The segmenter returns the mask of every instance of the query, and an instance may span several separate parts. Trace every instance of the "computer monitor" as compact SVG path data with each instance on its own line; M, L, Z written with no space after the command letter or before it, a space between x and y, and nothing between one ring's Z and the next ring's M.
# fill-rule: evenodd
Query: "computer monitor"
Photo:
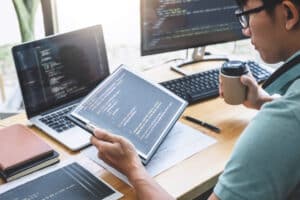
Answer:
M184 49L202 47L207 45L244 39L241 26L237 18L235 17L234 12L237 7L235 0L141 0L141 55L148 55ZM194 57L194 59L202 58L203 55Z

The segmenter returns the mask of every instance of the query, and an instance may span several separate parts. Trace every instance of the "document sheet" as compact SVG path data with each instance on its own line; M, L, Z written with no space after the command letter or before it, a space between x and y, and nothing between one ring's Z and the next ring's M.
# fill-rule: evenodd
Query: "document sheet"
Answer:
M200 151L215 143L216 140L206 135L199 131L184 124L178 121L173 128L152 158L145 167L150 174L153 177L187 158ZM122 174L110 166L105 163L97 157L98 151L96 148L92 146L80 152L97 163L118 177L125 182L130 185L126 176Z

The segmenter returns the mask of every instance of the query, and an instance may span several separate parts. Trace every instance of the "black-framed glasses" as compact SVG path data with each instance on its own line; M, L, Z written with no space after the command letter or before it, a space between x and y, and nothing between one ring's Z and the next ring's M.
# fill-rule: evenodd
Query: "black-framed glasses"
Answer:
M249 27L249 15L252 14L260 12L263 10L268 9L273 7L277 4L281 2L282 1L277 1L276 3L272 5L273 4L264 5L248 10L245 11L241 8L237 9L235 12L235 14L239 21L243 29L245 29Z

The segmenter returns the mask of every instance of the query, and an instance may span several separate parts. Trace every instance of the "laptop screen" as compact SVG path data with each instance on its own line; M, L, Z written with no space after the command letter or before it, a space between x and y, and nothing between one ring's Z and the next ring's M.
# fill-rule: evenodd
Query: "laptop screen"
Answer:
M62 34L56 35L39 40L19 45L13 48L13 55L25 106L27 114L29 118L36 115L84 96L88 93L100 82L109 75L109 71L107 58L102 29L99 25L79 30Z

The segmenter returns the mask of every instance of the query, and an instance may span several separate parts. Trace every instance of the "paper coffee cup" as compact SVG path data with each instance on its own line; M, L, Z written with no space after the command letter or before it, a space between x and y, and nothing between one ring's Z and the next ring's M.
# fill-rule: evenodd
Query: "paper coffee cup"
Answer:
M249 74L249 71L247 67L244 62L238 61L230 61L223 64L220 70L220 76L222 84L222 88L224 100L227 103L233 105L237 105L243 103L246 99L247 91L247 87L241 83L240 78L242 75Z

